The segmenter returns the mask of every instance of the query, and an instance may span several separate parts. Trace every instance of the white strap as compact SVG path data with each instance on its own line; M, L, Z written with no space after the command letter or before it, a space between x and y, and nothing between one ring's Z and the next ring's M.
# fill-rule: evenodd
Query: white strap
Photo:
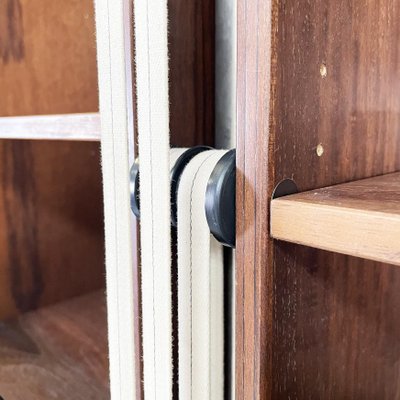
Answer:
M211 173L217 162L227 152L214 150L201 153L191 160L185 169L180 180L178 192L178 309L179 331L179 398L187 400L223 399L223 268L222 247L210 234L204 210L206 186Z
M179 158L187 149L188 148L171 148L170 151L170 168L172 169Z
M134 319L132 251L132 236L129 185L129 159L128 154L129 132L127 106L127 88L126 57L130 57L130 51L126 51L124 40L124 0L95 0L96 14L98 70L100 110L101 122L102 165L104 192L104 204L107 294L108 332L110 371L111 400L134 400L136 387L135 376Z
M167 28L167 0L141 0L134 2L137 82L137 97L140 168L141 209L142 311L143 331L144 399L172 399L172 372L171 281L170 226L169 137L168 69Z

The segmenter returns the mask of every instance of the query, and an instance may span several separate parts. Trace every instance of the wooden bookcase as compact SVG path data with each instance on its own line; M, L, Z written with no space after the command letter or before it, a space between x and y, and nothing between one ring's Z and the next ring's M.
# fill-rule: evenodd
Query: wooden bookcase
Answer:
M95 399L109 399L107 333L104 294L105 288L103 214L99 142L100 138L94 12L93 2L89 0L54 1L50 0L6 0L0 4L0 317L0 395L7 399L47 399L54 395L58 398Z
M400 304L399 235L399 150L400 98L396 90L400 67L398 41L399 4L388 1L316 1L238 0L237 129L237 196L235 378L236 399L326 398L397 398L399 392L400 326L398 318ZM0 3L0 395L7 399L44 399L49 389L64 399L109 398L107 333L104 294L104 237L100 158L100 123L93 0L7 0ZM214 39L215 0L169 0L169 12L171 145L176 146L213 145L215 124ZM135 359L121 365L122 376L133 380L121 382L121 393L136 391L137 399L143 398L140 332L140 281L138 229L133 220L131 236L133 250L132 265L123 266L133 282L134 335L128 356L122 343L113 353ZM126 130L129 135L129 163L136 157L136 137L132 18L132 1L124 0L121 4L126 64L118 68L126 77ZM300 193L272 200L275 187L287 177L295 182ZM118 296L118 281L112 294ZM114 336L123 339L125 331ZM115 316L122 312L117 304Z

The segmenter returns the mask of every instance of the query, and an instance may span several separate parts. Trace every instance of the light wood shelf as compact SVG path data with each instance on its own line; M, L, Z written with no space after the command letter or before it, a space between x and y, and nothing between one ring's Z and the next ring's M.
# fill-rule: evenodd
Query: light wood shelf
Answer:
M45 115L22 116L4 117L0 117L0 139L23 139L46 140L63 140L86 141L100 141L101 136L100 129L100 118L98 113L77 113L75 114Z
M400 172L376 177L282 197L271 201L271 234L273 238L321 249L392 264L400 265Z

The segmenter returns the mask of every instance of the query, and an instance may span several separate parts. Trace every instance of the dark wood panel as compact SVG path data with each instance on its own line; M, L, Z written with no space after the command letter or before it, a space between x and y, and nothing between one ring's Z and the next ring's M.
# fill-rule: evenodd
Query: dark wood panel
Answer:
M399 339L400 329L398 322L399 302L398 288L400 284L400 277L395 266L384 265L303 247L279 243L275 248L275 259L286 260L285 269L278 274L275 313L274 364L276 368L273 375L274 389L274 398L293 396L316 399L320 398L335 399L339 398L362 399L395 399L399 397L398 382L399 370L398 363L400 347ZM275 270L283 266L276 263Z
M329 2L300 0L263 2L238 0L238 153L237 211L238 223L237 252L237 398L310 398L320 399L355 398L399 398L400 331L396 316L400 307L400 271L394 267L286 243L273 242L268 236L269 202L274 187L282 178L293 178L301 191L400 170L399 144L400 103L396 83L400 68L398 39L400 32L396 22L400 16L400 4L394 1L367 2L359 0Z
M293 178L301 191L400 170L399 144L400 138L400 98L396 89L400 67L398 39L400 32L397 22L400 15L400 4L396 1L381 0L370 2L360 0L317 2L310 3L299 0L275 4L278 17L276 41L276 78L274 88L276 92L276 107L273 112L275 148L279 150L275 158L275 181L289 176ZM319 143L325 152L318 157L316 149ZM321 65L326 69L326 77L321 76Z
M188 147L200 144L214 145L214 107L215 103L214 92L214 86L215 75L214 71L215 27L215 0L169 0L168 5L169 19L170 89L170 120L171 146L180 147Z
M9 141L1 140L0 148L0 318L101 287L104 283L104 264L101 180L98 143L89 143ZM96 112L98 107L95 39L94 35L93 2L89 0L73 0L66 2L59 0L6 0L0 4L0 115L6 116L65 113Z
M89 0L70 0L66 2L61 0L4 0L0 6L0 88L2 95L0 99L0 116L7 116L41 114L60 114L80 112L94 112L98 110L96 52L93 2Z
M271 182L271 164L268 159L269 141L269 116L268 111L273 98L270 98L270 69L271 15L270 2L246 1L238 0L238 26L237 105L237 176L236 203L237 212L236 243L236 399L267 399L271 397L272 355L272 338L273 317L273 275L269 264L272 249L268 234L268 204Z
M109 399L107 336L106 311L104 294L100 291L33 312L27 313L18 319L0 322L0 395L5 399L13 400L74 399Z
M0 281L1 290L0 313L2 317L83 293L89 290L102 287L104 283L103 217L101 203L102 196L101 189L100 165L98 144L95 149L90 143L78 143L66 142L61 145L54 142L2 141L0 147L1 164L0 188Z

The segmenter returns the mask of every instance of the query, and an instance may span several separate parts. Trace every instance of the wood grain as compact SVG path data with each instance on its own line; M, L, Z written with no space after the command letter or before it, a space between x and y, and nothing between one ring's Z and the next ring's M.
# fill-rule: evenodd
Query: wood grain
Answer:
M400 103L396 81L400 65L397 21L400 16L400 5L394 1L366 2L359 0L329 2L300 0L276 1L238 0L238 60L237 233L236 264L237 295L236 398L279 399L283 398L334 399L340 398L387 399L399 398L399 326L396 315L400 305L400 272L396 267L273 240L268 236L269 204L274 187L284 178L293 178L301 192L400 170L399 145Z
M169 88L170 102L170 121L171 147L188 147L196 145L214 145L214 137L215 117L214 113L215 103L214 89L215 85L215 73L214 69L215 61L214 53L215 45L215 0L168 0L169 24L169 50L170 84Z
M103 219L99 148L98 143L77 143L65 142L0 140L0 318L12 315L101 287L104 283ZM0 114L5 117L12 116L98 112L95 38L94 33L93 4L91 0L73 0L66 2L59 0L8 0L0 4Z
M93 5L89 0L71 0L67 2L46 0L7 0L1 3L0 12L1 23L0 38L1 47L9 51L3 50L4 56L0 58L0 87L2 95L0 99L0 116L12 116L46 114L63 114L81 112L98 112L98 103ZM20 46L24 50L17 50Z
M19 61L25 56L25 49L23 33L23 20L21 4L19 0L5 0L0 5L0 58L4 64L12 60Z
M0 322L0 394L5 400L22 400L83 399L109 399L107 336L106 311L104 294L100 291L24 315L18 319Z
M2 141L0 149L0 158L3 166L0 177L0 224L3 228L0 232L0 285L1 289L0 316L4 317L72 296L84 293L92 288L101 288L104 284L103 218L101 204L101 182L98 170L100 163L98 150L93 148L90 143L67 142L61 146L57 143L49 141L37 144L29 141Z
M395 173L366 179L278 198L271 201L271 236L276 239L304 245L321 249L392 264L400 266L400 173Z
M0 139L16 139L49 140L67 140L90 141L100 141L101 136L100 127L100 119L98 113L82 113L78 114L44 115L9 117L0 117Z
M236 366L236 399L269 399L271 395L272 357L273 348L271 339L273 323L273 275L270 268L272 246L268 233L268 202L270 190L272 164L268 162L269 134L270 82L271 58L271 2L245 1L238 0L238 29L237 111L237 129L236 220Z

